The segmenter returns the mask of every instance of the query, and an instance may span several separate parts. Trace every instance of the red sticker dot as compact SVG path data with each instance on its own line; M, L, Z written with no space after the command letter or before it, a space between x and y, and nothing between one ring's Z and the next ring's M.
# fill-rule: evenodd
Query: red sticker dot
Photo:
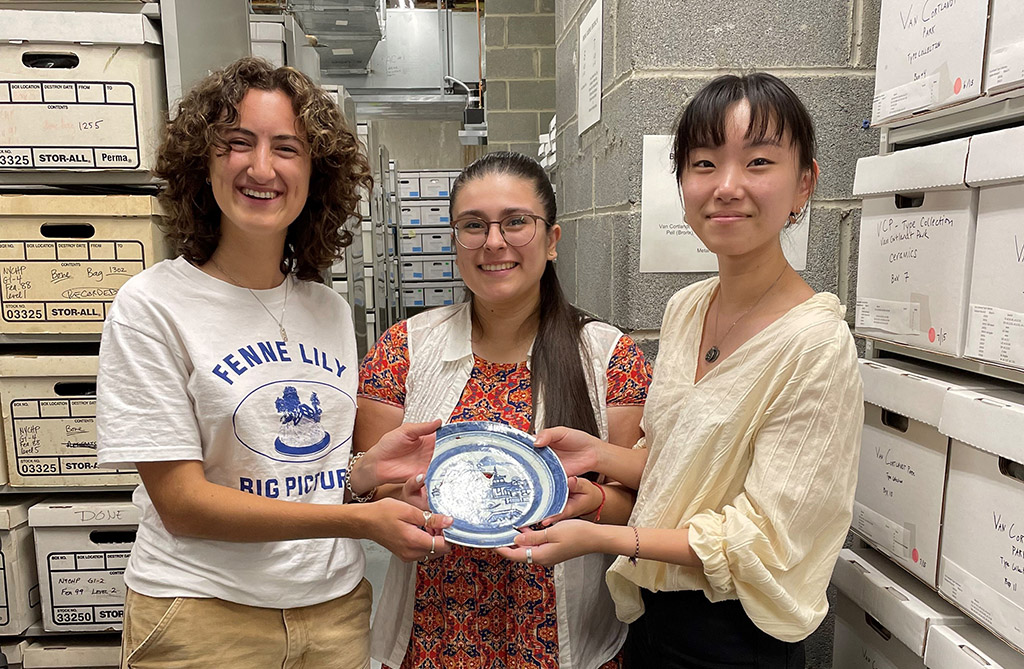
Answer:
M929 339L930 342L934 343L936 339L936 332L934 328L930 328L928 335Z
M913 562L917 563L919 560L919 553L917 549L915 547L912 552L912 556Z
M962 79L958 77L955 81L954 84L954 92L955 94L959 94L961 92L962 88Z

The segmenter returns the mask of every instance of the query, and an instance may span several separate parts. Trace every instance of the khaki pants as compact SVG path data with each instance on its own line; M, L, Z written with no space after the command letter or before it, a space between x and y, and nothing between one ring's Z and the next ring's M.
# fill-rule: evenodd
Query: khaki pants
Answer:
M216 599L184 598L151 598L129 590L126 598L122 647L122 669L187 668L250 669L324 669L328 668L365 669L369 667L369 622L372 597L370 583L364 579L354 591L340 598L319 604L291 609L272 609L247 606Z

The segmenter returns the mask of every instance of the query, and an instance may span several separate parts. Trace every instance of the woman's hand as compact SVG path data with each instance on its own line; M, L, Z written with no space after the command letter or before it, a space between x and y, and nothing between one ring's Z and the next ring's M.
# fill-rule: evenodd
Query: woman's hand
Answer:
M354 507L365 512L366 531L365 536L384 547L405 562L434 558L449 552L452 548L445 542L441 531L451 525L453 521L451 517L424 511L399 500L391 498L385 498L378 501Z
M541 523L544 526L550 526L559 521L588 515L597 511L605 500L605 496L598 485L582 477L570 476L568 480L569 495L565 506L562 512L544 519Z
M560 522L550 527L536 531L525 529L515 538L515 547L505 547L496 549L497 553L507 559L523 563L550 566L586 554L597 551L590 545L599 526L582 520L574 519Z
M440 419L426 423L406 423L384 434L376 444L369 449L350 473L352 489L358 494L388 483L404 483L418 474L426 471L433 454L435 439L434 434L441 424Z
M588 433L579 430L563 427L555 427L542 430L535 436L535 447L541 447L546 446L555 451L568 475L578 475L597 470L600 453L600 448L603 442Z

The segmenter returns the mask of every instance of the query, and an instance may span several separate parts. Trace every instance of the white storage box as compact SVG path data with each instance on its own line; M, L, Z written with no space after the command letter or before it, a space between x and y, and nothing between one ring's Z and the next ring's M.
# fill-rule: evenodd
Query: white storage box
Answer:
M423 246L424 253L453 253L452 242L452 234L449 232L441 232L439 233L425 233L421 235Z
M1024 85L1024 36L1020 28L1024 23L1024 4L1017 0L991 0L991 12L989 24L986 64L986 74L985 89L987 93L994 93L1019 87Z
M959 391L946 393L940 430L952 438L939 571L939 590L946 597L971 614L973 618L1019 649L1024 649L1024 439L1024 394L1007 391L984 392Z
M449 280L453 278L453 266L454 264L452 260L422 260L423 268L423 278L427 280Z
M440 306L453 304L453 290L451 286L433 286L424 288L424 302L426 306Z
M969 2L906 0L882 0L872 119L873 124L908 117L917 112L936 109L978 97L982 92L982 79L988 17L988 0L973 0Z
M448 203L443 202L439 203L429 203L421 205L421 210L420 214L423 226L448 226L450 222Z
M833 573L832 584L888 630L917 657L923 658L930 628L935 625L959 626L967 622L966 616L882 555L869 548L842 550Z
M423 268L423 261L407 261L401 263L401 279L404 281L418 281L424 279Z
M96 638L92 639L37 639L29 641L23 651L23 669L103 669L120 666L120 641L116 638Z
M420 182L418 173L400 173L398 179L398 191L402 199L409 198L420 198Z
M167 108L159 30L143 15L90 12L22 11L0 9L0 114L5 120L0 126L0 171L35 172L34 180L44 179L37 172L57 170L80 172L111 170L138 172L140 180L148 181Z
M966 188L964 180L969 142L968 138L858 160L853 193L864 197L860 235L856 316L856 330L861 334L954 356L962 356L966 337L965 324L976 226L977 190Z
M421 197L433 198L444 197L448 197L450 184L449 177L447 172L432 172L428 173L422 173L419 180Z
M844 594L839 593L836 600L834 642L832 669L926 669L921 658L917 656L886 628Z
M0 578L3 588L0 598L0 635L20 634L40 618L39 589L36 568L32 532L28 525L28 508L38 500L0 500Z
M1024 370L1024 293L1018 288L1024 284L1024 151L1024 128L1018 127L972 137L967 166L967 183L979 187L978 217L968 317L965 356Z
M894 360L863 360L859 361L864 384L865 420L852 527L863 538L933 588L937 585L939 542L949 438L938 431L943 399L948 390L991 388L995 387L962 374L936 370Z
M421 224L420 206L408 206L401 208L401 225L416 226Z
M23 669L23 658L24 650L30 642L24 639L9 638L11 639L0 639L0 651L3 655L9 669Z
M925 654L925 664L930 669L1017 669L1024 666L1024 655L1014 650L982 628L974 624L954 628L936 625L930 631Z
M2 408L4 442L9 481L12 486L45 487L135 485L140 481L134 470L98 469L96 458L96 378L98 359L93 356L0 356L0 400Z
M265 21L249 21L250 37L252 56L265 59L275 66L280 67L285 66L285 38L284 25L281 23Z
M406 288L402 290L402 305L406 307L420 307L425 306L424 299L424 288Z
M157 225L163 215L155 198L147 196L82 196L0 195L0 334L29 334L101 333L104 318L117 291L129 279L168 255L164 237Z
M139 517L138 510L128 498L89 499L53 498L30 507L29 522L35 533L35 549L41 592L44 629L51 632L71 632L120 630L122 626L124 601L126 593L123 575L135 538Z

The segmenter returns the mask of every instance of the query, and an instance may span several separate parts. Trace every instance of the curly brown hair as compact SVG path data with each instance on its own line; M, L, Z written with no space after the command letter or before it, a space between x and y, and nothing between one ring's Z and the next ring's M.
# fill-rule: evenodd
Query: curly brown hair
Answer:
M167 214L162 225L176 253L199 265L208 261L219 243L221 212L207 183L211 150L228 151L225 133L239 124L238 106L249 90L281 91L291 99L294 112L305 130L312 164L309 192L304 209L288 229L281 269L285 273L294 272L298 279L320 281L322 273L352 241L352 232L345 227L353 219L358 230L360 190L372 191L371 170L355 136L335 102L306 75L290 67L277 68L261 58L245 57L202 79L179 103L176 117L168 122L153 173L167 182L158 197Z

